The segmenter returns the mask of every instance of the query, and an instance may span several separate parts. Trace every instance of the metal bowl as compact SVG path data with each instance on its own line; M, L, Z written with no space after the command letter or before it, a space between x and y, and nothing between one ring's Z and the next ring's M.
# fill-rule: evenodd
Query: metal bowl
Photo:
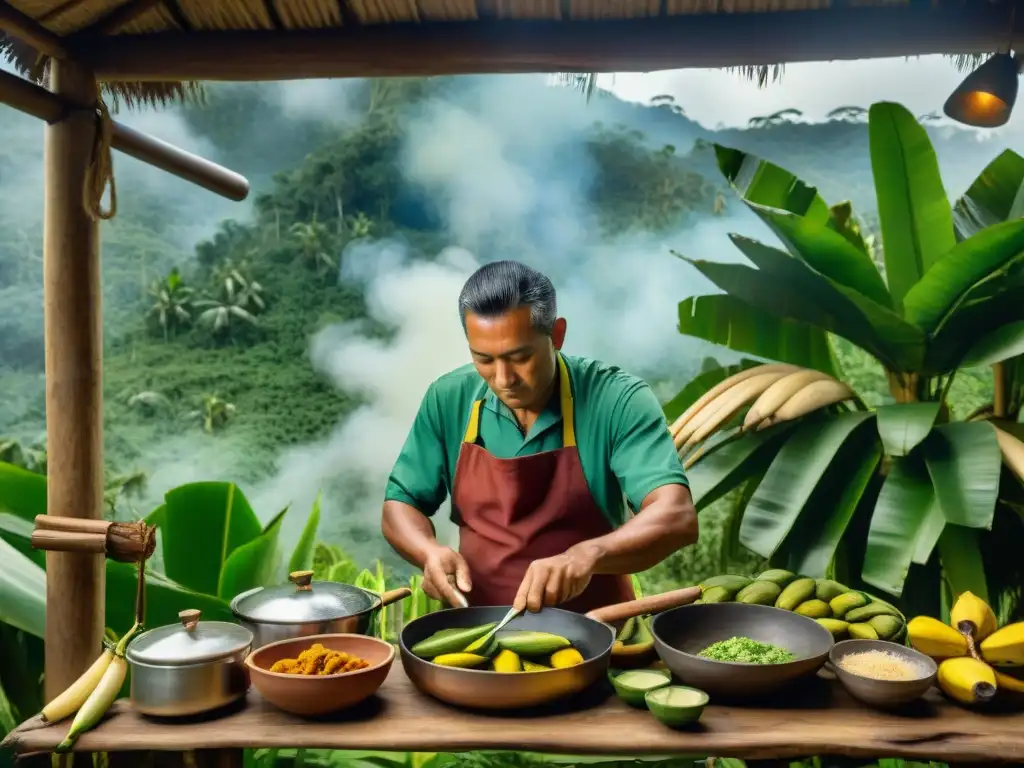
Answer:
M800 679L812 676L825 664L834 642L832 634L816 621L792 612L768 606L739 603L709 603L682 606L656 616L651 626L658 655L681 682L707 692L712 698L749 699L771 694ZM793 661L777 664L760 664L718 661L698 656L700 652L712 644L739 636L787 649L796 657Z
M937 664L933 659L911 648L896 643L878 640L852 639L836 643L829 653L829 667L841 684L852 697L870 706L882 709L893 709L901 707L922 697L933 685L937 672ZM921 677L907 681L882 680L865 677L845 670L841 667L841 660L849 655L872 650L884 651L896 655L921 669Z

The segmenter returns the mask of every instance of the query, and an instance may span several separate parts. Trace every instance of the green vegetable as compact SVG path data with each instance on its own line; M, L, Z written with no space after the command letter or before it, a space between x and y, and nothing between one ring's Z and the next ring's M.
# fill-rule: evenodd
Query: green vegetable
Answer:
M699 656L718 661L763 664L787 663L795 658L793 654L787 650L770 644L762 643L746 637L734 637L715 643L701 651Z
M422 658L429 658L463 651L468 645L481 638L497 625L497 621L476 627L461 628L457 631L441 630L429 637L417 643L410 649L413 654Z

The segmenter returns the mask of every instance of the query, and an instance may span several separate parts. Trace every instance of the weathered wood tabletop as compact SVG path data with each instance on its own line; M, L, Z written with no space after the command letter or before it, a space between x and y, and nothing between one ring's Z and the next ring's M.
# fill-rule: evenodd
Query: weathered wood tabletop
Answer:
M116 703L109 718L77 741L77 751L106 752L145 750L172 751L242 748L304 748L444 752L505 749L568 754L729 756L751 759L804 757L827 754L870 758L897 757L962 762L1024 763L1024 713L978 714L949 704L934 689L916 709L897 715L885 715L857 704L825 673L772 708L708 706L699 725L679 732L663 726L648 712L627 707L601 685L568 704L525 714L484 714L455 709L417 692L397 662L378 695L354 712L316 722L288 715L267 704L252 690L245 705L215 718L170 722L152 721L136 714L125 699ZM16 752L51 751L67 731L67 723L13 734Z

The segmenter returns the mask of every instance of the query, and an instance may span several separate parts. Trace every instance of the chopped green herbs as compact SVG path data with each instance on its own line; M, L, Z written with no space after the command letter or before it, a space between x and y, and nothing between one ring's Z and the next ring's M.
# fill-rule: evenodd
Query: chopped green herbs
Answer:
M792 653L782 648L770 644L762 643L746 637L734 637L715 643L700 652L699 656L719 661L761 664L774 664L792 661L795 657Z

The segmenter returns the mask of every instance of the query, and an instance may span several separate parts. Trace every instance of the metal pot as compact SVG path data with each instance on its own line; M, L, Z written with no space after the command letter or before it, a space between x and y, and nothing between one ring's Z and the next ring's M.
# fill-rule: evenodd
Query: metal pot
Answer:
M372 618L381 608L410 596L411 590L405 587L378 594L345 583L312 580L313 571L297 571L288 575L292 584L255 588L240 594L232 600L230 606L233 614L240 624L252 632L254 637L253 646L256 650L274 641L324 634L346 633L351 634L368 634Z
M166 625L146 632L134 639L127 648L126 655L131 671L130 697L135 709L144 714L158 716L186 716L208 712L230 704L244 697L249 689L250 677L244 662L251 649L253 636L249 630L234 623L215 621L201 622L199 610L187 610L180 613L181 625Z

